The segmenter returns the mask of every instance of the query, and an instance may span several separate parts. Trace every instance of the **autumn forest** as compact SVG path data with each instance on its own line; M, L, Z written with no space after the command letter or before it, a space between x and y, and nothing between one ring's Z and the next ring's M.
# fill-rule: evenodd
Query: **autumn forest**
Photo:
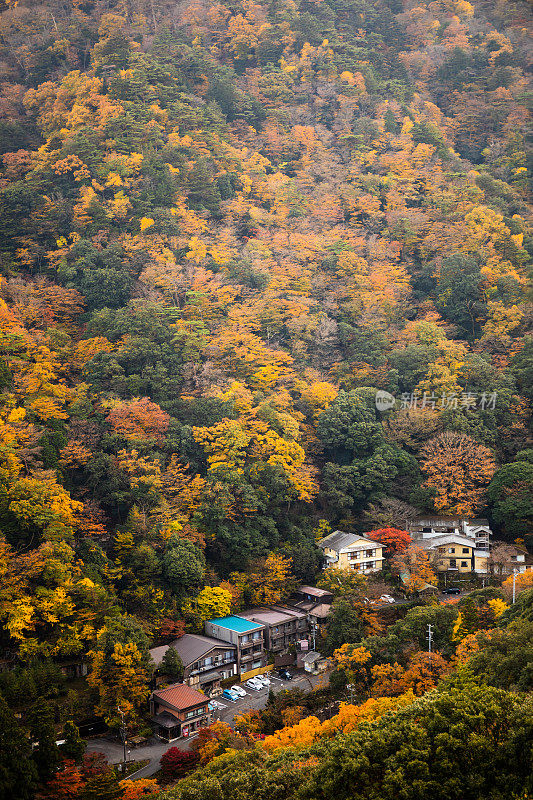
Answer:
M147 648L202 630L206 619L285 599L300 584L327 586L317 541L336 529L360 533L404 526L410 516L454 515L489 519L496 540L533 552L533 399L531 143L531 6L522 0L121 0L3 0L0 4L0 698L0 719L16 711L20 752L54 707L56 728L97 714L116 730L119 697L133 732L143 732L150 671ZM478 630L510 636L517 654L528 639L499 589L465 610L436 607L442 665L423 683L423 635L402 639L406 620L387 630L353 600L362 585L345 584L335 602L358 608L357 635L323 631L325 652L359 689L366 705L348 707L335 729L308 730L305 714L278 709L279 723L261 722L270 739L260 754L245 743L253 720L216 740L206 775L167 796L181 800L365 798L529 798L524 781L494 764L512 762L529 737L514 693L527 689L526 678L487 679L482 686L466 673L466 652L484 653ZM438 789L442 779L402 795L396 771L378 780L368 760L391 729L412 745L444 715L460 717L463 712L507 719L506 754L495 745L490 795L473 785ZM74 789L50 788L58 767L41 743L32 782L16 797L78 798L140 798L131 786L108 794L69 761ZM361 771L342 782L335 768L340 750ZM524 591L520 618L531 636L533 591ZM65 668L89 664L88 675L65 685ZM299 723L306 751L289 749L300 734L278 733ZM382 577L393 585L401 571L389 563ZM395 714L392 729L379 722L384 714ZM311 776L302 789L297 770ZM163 798L151 784L145 795ZM439 680L448 683L428 700Z

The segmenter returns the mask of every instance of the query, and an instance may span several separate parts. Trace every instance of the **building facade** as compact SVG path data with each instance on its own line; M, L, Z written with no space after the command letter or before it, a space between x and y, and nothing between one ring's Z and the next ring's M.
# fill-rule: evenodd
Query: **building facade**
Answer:
M414 542L431 553L433 560L438 571L455 572L475 572L479 574L487 574L490 551L490 543L492 532L486 519L472 519L442 516L440 517L420 517L406 522L406 527Z
M358 534L347 533L340 531L335 531L318 542L318 546L322 549L326 560L325 567L334 567L340 569L352 569L365 574L379 572L382 568L384 560L383 553L384 546L380 543L366 538Z
M308 637L309 627L307 616L304 612L280 606L275 606L270 608L259 608L241 612L241 616L264 626L264 637L266 650L275 654L281 653L291 646L296 646L299 641Z
M187 738L196 732L200 727L205 727L211 723L211 714L209 710L207 697L184 683L178 683L161 690L155 690L152 694L150 700L150 708L151 722L154 733L157 737L166 741L170 741L180 738Z
M227 642L235 646L237 655L237 671L241 680L246 679L248 674L266 667L267 661L265 646L265 626L244 617L231 615L206 621L205 626L205 632L207 636Z
M237 674L237 646L230 643L210 637L192 634L186 634L168 645L150 649L150 654L156 666L160 667L165 654L169 647L175 649L183 663L184 669L183 681L193 688L201 689L209 695L214 696L221 693L221 681Z

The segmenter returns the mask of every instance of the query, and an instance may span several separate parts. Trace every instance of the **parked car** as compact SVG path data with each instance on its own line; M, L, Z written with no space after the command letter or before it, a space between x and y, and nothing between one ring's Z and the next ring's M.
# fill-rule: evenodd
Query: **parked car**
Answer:
M239 699L239 695L232 689L224 689L222 696L229 700L233 702L235 702Z
M231 686L231 691L235 692L239 697L243 697L247 696L247 694L243 687L239 685L235 685Z
M292 675L287 669L283 668L282 668L278 670L278 674L280 678L287 680L292 680Z
M390 603L395 603L395 598L388 594L385 594L380 597L380 601Z
M269 686L271 682L268 676L263 674L261 675L256 676L256 680L257 680L262 683L263 686L265 687Z
M253 677L246 681L246 685L250 688L256 691L260 691L263 687L263 685L261 681L257 680L257 678Z
M449 587L444 589L443 590L442 594L453 595L458 595L462 592L460 588L453 587Z

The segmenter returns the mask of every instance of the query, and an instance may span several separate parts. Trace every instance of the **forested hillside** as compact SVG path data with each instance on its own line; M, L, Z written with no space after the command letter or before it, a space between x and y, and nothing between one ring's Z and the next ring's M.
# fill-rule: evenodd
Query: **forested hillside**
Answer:
M335 528L362 531L393 525L421 512L488 516L498 540L533 542L533 455L531 429L533 350L530 278L533 238L529 173L532 44L530 3L511 0L375 0L185 0L176 4L161 0L3 0L0 16L0 332L0 519L2 652L24 666L44 658L49 667L91 655L93 689L102 689L99 659L113 626L133 650L142 641L162 642L242 603L276 602L293 580L313 582L321 563L316 539ZM123 651L133 706L147 698L142 664ZM311 797L336 795L333 753L321 766L332 792ZM394 406L376 408L377 390L393 395ZM101 690L98 710L111 714Z

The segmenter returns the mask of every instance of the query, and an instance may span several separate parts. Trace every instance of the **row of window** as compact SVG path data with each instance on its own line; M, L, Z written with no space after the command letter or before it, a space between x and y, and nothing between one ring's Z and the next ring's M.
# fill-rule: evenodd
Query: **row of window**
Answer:
M451 548L447 548L447 552L451 554L455 554L457 548L453 547L449 547ZM462 547L462 553L465 554L469 555L470 553L470 548L466 547ZM444 553L446 552L446 548L444 547L440 547L439 550L440 553Z
M363 556L363 552L365 558L370 558L376 556L376 549L368 549L364 551L362 550L352 551L347 554L349 559L352 560L361 559Z
M352 569L356 570L363 569L361 570L370 569L375 569L376 567L376 563L377 562L372 561L368 562L352 564Z
M235 655L233 650L224 651L224 655L219 655L205 658L202 660L193 664L193 671L208 669L214 666L236 660L235 659Z
M252 640L256 641L262 638L262 632L255 632L252 634L246 634L242 636L240 640L242 644L246 643Z
M203 707L189 711L185 714L187 720L198 715L207 713L207 707L203 706Z

